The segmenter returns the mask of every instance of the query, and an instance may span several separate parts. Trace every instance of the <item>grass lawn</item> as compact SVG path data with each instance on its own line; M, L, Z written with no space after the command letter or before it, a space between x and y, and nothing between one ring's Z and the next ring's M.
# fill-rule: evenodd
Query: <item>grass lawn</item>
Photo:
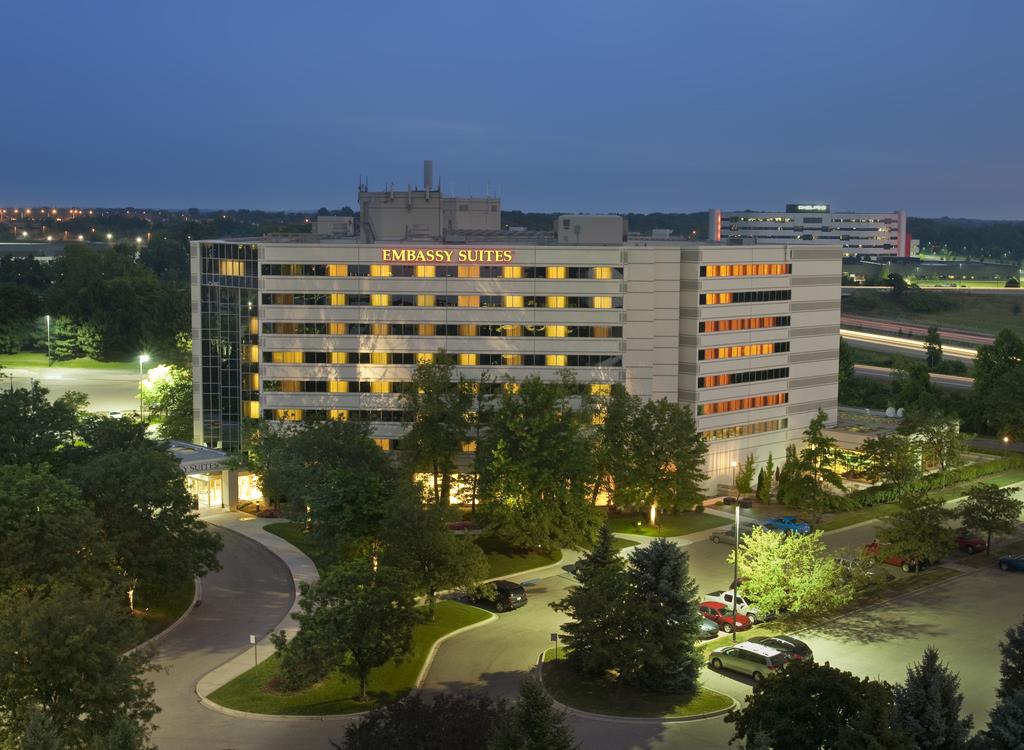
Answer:
M138 371L138 360L134 359L126 362L103 362L87 358L79 358L70 360L56 361L49 366L55 367L110 370L121 370ZM0 355L0 366L7 367L48 367L47 357L45 353L31 352L21 352L14 354L6 354Z
M658 524L654 527L649 526L648 515L640 513L612 513L607 514L607 524L614 533L624 533L655 537L672 537L701 531L730 524L728 520L716 515L693 512L683 512L676 514L661 514L657 516Z
M613 541L613 550L617 552L639 544L637 541L616 537Z
M227 708L258 713L285 715L318 715L352 713L369 710L377 706L400 698L412 689L433 643L441 637L458 629L488 619L488 613L478 608L451 601L437 602L435 622L415 626L413 640L413 651L400 665L390 663L373 671L368 679L368 701L358 701L358 681L335 671L324 680L304 690L289 692L276 691L270 686L279 670L279 659L273 656L215 691L209 696L211 700Z
M1001 487L1017 483L1024 482L1024 468L1015 468L957 484L931 493L932 497L946 501L952 500L964 496L969 488L975 484L982 483L994 484Z
M566 664L563 651L559 651L559 658L555 660L553 648L544 653L543 684L553 698L564 705L580 710L606 715L638 717L675 718L690 716L730 708L734 701L727 696L702 686L693 698L678 694L649 692L612 685L607 679L581 677Z
M891 514L899 507L893 503L881 503L876 505L849 511L827 514L827 517L817 528L823 531L828 531L842 528L865 521L877 519Z
M263 530L278 536L292 544L309 557L314 562L319 572L324 569L323 561L318 552L316 547L305 533L301 524L288 521L269 524Z
M193 600L195 589L194 579L188 579L179 586L151 595L140 589L135 594L136 619L142 622L143 630L140 642L153 637L177 620L188 608Z
M853 292L842 300L842 313L926 326L933 324L951 329L996 334L1004 328L1008 328L1020 335L1024 334L1024 314L1013 315L1014 304L1024 305L1024 298L1020 297L1018 292L1011 290L1004 294L984 292L973 294L965 290L957 292L926 292L926 294L937 294L954 301L950 309L929 313L917 313L906 309L895 303L890 293L871 290L858 290L852 287L844 287L844 292Z
M511 547L504 542L494 537L481 536L475 540L486 555L490 571L489 578L500 578L527 570L557 563L562 559L562 552L558 550L548 552L541 550L522 550Z

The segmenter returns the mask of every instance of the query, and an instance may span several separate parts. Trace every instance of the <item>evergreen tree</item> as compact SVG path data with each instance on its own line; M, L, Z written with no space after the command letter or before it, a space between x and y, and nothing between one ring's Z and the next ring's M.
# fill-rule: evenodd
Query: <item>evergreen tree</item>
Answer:
M753 484L755 476L756 466L756 461L753 453L749 453L737 472L736 477L736 488L741 498L746 495L749 495L753 490Z
M933 325L928 328L925 338L926 362L928 370L933 371L941 364L943 352L941 338L937 326Z
M618 665L626 630L631 616L623 605L627 597L628 585L624 562L614 549L614 536L606 525L600 530L595 548L578 562L576 572L579 584L572 587L563 599L550 605L554 609L568 615L570 621L562 626L563 641L568 650L567 662L584 675L602 675Z
M508 722L499 726L495 737L490 744L488 750L578 750L579 746L565 719L565 713L555 708L552 701L536 678L529 676L521 682L519 699L513 707Z
M938 652L929 646L925 651L920 663L908 667L905 684L894 686L895 721L912 740L918 750L966 750L973 718L960 716L964 696L959 692L959 677L940 662Z
M648 545L634 549L631 554L628 569L630 592L624 610L629 613L629 625L620 657L620 678L624 683L650 690L694 694L703 660L697 644L700 621L698 587L689 574L689 556L677 544L659 538Z
M1006 634L1008 640L999 644L1001 654L1000 679L997 695L1000 699L1005 699L1017 692L1024 691L1024 623L1014 628L1009 629Z
M976 745L977 750L1019 750L1024 747L1024 690L1018 690L1002 699L991 713L987 730L978 737Z

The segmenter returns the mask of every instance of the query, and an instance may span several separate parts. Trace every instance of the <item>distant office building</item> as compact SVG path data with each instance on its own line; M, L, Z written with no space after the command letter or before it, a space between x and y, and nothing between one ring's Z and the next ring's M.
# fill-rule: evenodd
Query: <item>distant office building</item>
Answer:
M732 464L753 453L763 462L770 451L779 461L789 443L796 442L820 406L836 420L841 254L838 245L807 247L794 243L732 246L653 240L562 245L554 231L544 240L509 235L484 243L413 241L367 243L353 240L207 240L191 242L195 441L221 450L236 450L255 421L290 422L312 419L357 419L368 422L381 447L400 451L408 417L401 406L415 366L442 348L456 358L461 374L474 381L486 372L499 389L506 374L518 380L534 375L552 381L571 371L581 387L598 396L617 382L641 397L689 404L710 447L707 469L712 489L732 481ZM580 235L622 225L620 217L559 217L581 222Z
M709 211L709 238L712 242L735 243L768 243L830 245L838 244L847 256L882 256L911 257L911 238L907 230L907 219L905 211L866 213L834 212L828 204L809 203L805 204L787 204L785 212L724 211L716 208Z

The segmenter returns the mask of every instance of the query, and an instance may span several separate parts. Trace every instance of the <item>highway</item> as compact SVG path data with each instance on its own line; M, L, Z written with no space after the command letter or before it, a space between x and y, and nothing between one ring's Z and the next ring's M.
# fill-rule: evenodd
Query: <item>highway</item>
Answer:
M923 337L927 334L928 330L926 326L915 325L873 318L847 315L841 315L841 325L854 328L891 333L896 333L901 335ZM939 328L938 332L943 342L950 341L983 345L988 345L994 343L994 337L990 335L947 328Z
M903 353L912 352L922 357L926 350L925 342L918 340L841 328L841 336L847 339L856 346L863 348L879 351ZM943 344L942 351L944 357L972 361L977 357L977 349Z
M935 373L930 373L930 381L938 387L955 390L967 390L973 387L974 382L973 378ZM855 364L854 368L856 374L872 379L888 381L893 377L896 371L890 368L859 364Z

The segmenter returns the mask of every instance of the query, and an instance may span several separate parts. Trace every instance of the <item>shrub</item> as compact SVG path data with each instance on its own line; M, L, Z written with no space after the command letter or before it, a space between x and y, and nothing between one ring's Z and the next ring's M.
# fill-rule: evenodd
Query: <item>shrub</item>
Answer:
M1011 469L1024 467L1024 459L1016 456L1000 458L980 464L967 465L928 475L900 488L884 485L851 492L847 497L853 503L853 507L867 507L882 503L897 502L901 497L918 494L923 494L963 482L968 482L979 478Z

